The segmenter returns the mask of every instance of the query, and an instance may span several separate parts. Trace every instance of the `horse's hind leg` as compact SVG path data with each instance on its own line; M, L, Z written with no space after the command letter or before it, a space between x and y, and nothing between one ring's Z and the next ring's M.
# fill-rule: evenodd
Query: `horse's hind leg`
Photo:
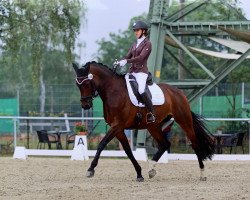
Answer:
M196 153L196 149L195 152L197 156L199 164L200 170L200 180L202 181L206 181L207 179L208 178L204 175L205 173L205 167L201 158L197 152Z
M141 168L137 161L136 160L133 154L129 144L128 140L126 136L123 132L116 134L117 139L121 142L122 145L124 150L128 157L131 161L137 173L137 180L138 182L142 182L144 181L144 177L143 179L141 172Z
M205 181L206 179L205 175L204 177L205 170L205 166L204 166L202 157L200 153L198 152L200 152L199 142L195 133L195 131L193 127L192 117L190 113L190 116L184 116L181 118L181 122L177 117L177 119L175 118L176 121L180 126L186 134L191 143L191 145L197 156L200 169L200 180L201 180Z
M198 142L195 135L192 125L192 119L188 124L183 122L181 123L178 121L176 121L180 126L186 134L191 143L192 148L195 152L195 153L197 156L200 169L200 180L206 180L206 177L204 177L204 173L205 167L202 160L200 155L199 154L198 146ZM191 125L188 125L189 124Z

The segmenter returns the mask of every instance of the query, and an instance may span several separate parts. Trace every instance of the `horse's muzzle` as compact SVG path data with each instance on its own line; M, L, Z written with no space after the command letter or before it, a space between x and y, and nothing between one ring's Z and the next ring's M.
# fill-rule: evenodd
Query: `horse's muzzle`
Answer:
M92 106L93 105L92 100L93 100L92 96L89 96L85 97L81 97L81 100L80 100L82 108L85 110L89 110Z
M93 106L89 105L82 105L82 107L84 110L88 110Z

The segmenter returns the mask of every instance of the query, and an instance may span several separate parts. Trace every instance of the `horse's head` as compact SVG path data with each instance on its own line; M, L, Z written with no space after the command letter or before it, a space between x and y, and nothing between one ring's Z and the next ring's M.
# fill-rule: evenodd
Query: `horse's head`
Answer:
M78 87L80 91L81 97L80 102L81 100L81 105L83 109L90 109L93 105L92 101L96 95L96 93L97 93L95 84L93 80L93 76L89 71L90 67L88 62L84 67L78 68L78 65L74 63L73 62L73 67L76 73L76 84Z

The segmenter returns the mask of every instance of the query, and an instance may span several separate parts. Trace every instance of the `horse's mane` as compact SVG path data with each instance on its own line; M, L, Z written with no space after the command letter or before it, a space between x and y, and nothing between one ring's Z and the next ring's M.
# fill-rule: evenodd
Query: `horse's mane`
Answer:
M121 74L117 72L118 71L113 72L113 69L112 69L108 66L102 63L99 63L95 61L90 61L92 62L88 62L82 67L87 67L91 64L95 64L94 65L99 67L103 67L107 69L111 72L117 75L118 76L124 77L125 75L126 74Z

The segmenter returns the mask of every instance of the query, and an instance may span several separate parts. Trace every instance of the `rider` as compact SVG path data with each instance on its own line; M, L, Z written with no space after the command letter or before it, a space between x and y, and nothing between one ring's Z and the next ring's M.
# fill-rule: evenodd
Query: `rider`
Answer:
M136 39L137 37L137 42L133 43L133 44L128 53L123 59L118 62L118 64L122 67L128 63L131 64L129 72L130 73L134 76L138 84L138 91L140 94L145 105L149 112L148 114L147 112L147 122L150 123L155 122L155 118L154 111L151 99L147 94L145 91L147 76L148 78L148 71L147 62L149 55L150 55L152 46L151 43L147 37L148 33L148 27L146 23L142 21L138 21L133 24L132 28L135 34Z

